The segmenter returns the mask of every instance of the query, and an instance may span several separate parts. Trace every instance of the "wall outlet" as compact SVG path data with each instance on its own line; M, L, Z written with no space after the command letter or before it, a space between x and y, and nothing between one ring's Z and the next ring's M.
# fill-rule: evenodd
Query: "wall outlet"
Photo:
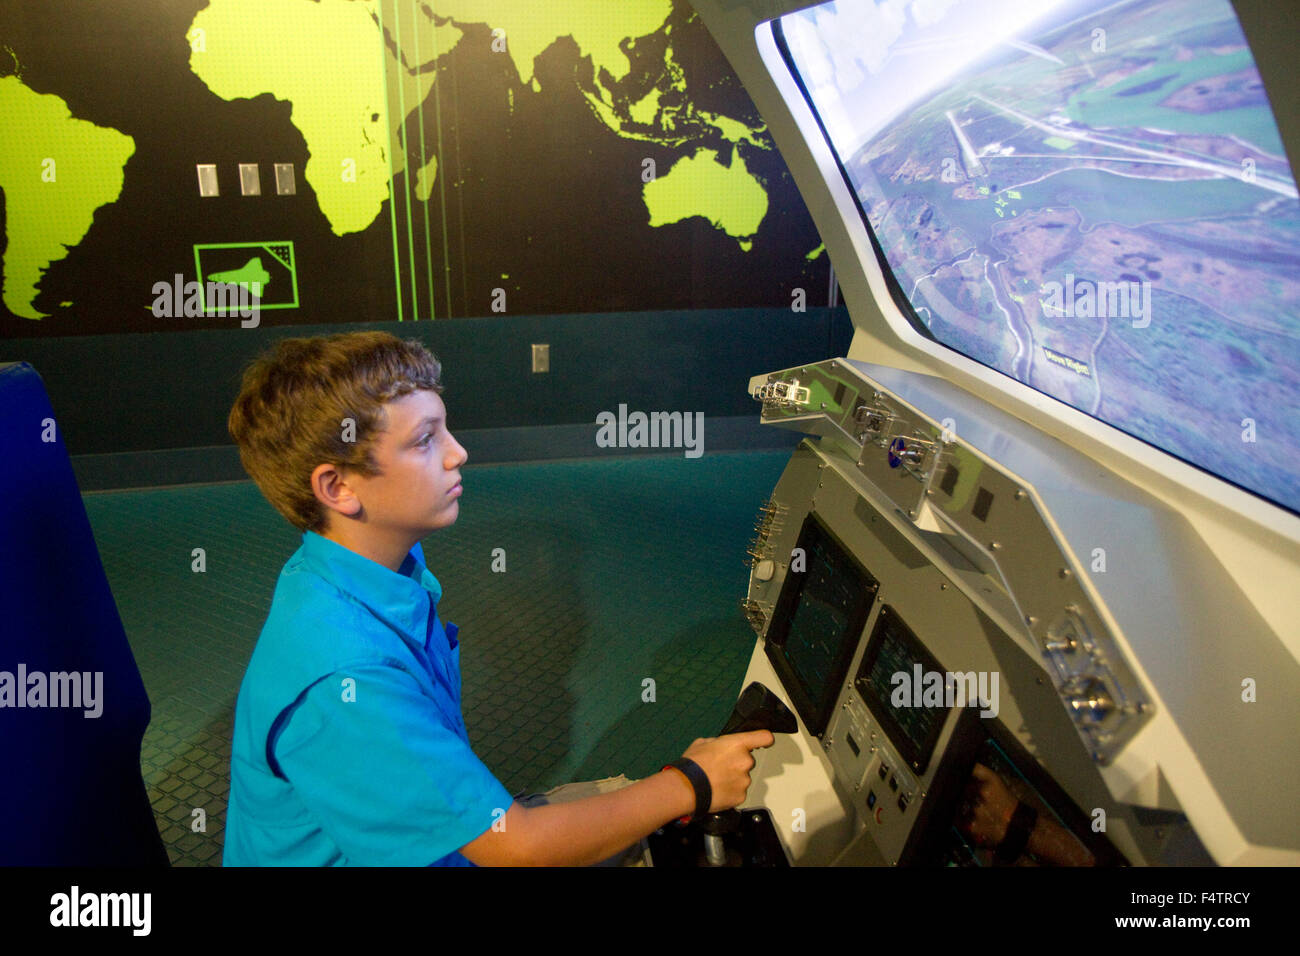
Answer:
M549 372L549 344L532 344L532 371L535 373L545 373Z

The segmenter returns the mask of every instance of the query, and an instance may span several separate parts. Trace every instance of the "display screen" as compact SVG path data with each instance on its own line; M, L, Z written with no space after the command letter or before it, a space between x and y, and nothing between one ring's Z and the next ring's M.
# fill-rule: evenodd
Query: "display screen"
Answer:
M923 693L926 675L943 672L936 661L892 608L886 604L881 610L855 681L855 686L902 756L917 773L925 773L949 709L945 705L925 706Z
M860 566L822 525L814 513L809 515L802 528L767 636L766 650L808 730L816 736L824 730L830 711L846 677L879 584Z
M1251 50L1228 0L837 0L781 17L773 30L854 192L896 300L922 334L1173 455L1296 512L1300 509L1300 196Z

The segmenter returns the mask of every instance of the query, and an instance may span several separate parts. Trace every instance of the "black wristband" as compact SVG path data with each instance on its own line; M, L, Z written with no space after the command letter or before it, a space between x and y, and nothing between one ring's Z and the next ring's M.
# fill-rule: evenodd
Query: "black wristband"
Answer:
M676 768L686 775L694 790L696 798L696 807L692 819L701 818L708 815L712 802L712 790L707 775L699 765L692 760L683 757L665 766Z
M996 859L1004 863L1014 862L1024 851L1027 846L1038 817L1037 809L1020 800L1009 822L1003 839L995 851Z

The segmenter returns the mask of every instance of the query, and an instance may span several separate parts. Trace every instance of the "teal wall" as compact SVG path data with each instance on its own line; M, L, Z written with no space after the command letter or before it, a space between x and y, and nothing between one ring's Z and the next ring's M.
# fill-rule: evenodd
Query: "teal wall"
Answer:
M583 428L594 430L596 414L625 402L630 409L703 412L708 419L748 418L757 423L757 407L745 390L752 375L846 353L853 328L844 309L813 308L800 314L787 309L704 310L490 318L222 330L0 341L0 362L26 361L41 373L84 489L243 478L225 424L245 364L279 338L376 328L422 341L441 359L451 426L458 432L481 432L498 450L477 460L557 456L532 441L504 441L509 429L551 426L585 426L557 433L573 456L597 452ZM531 373L531 344L550 344L551 372Z

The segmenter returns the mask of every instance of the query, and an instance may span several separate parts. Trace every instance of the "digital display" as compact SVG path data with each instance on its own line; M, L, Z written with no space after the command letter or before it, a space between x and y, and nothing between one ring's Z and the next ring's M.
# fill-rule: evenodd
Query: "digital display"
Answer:
M949 709L945 706L923 706L922 686L924 675L943 672L936 661L892 608L888 604L882 608L855 681L855 686L904 759L918 773L925 773Z
M894 297L921 334L1202 469L1297 512L1300 503L1300 194L1248 43L1228 0L837 0L783 16L773 31L853 190Z
M804 521L767 637L766 651L810 733L820 736L844 681L879 585L872 576L861 567L822 525L813 513Z

